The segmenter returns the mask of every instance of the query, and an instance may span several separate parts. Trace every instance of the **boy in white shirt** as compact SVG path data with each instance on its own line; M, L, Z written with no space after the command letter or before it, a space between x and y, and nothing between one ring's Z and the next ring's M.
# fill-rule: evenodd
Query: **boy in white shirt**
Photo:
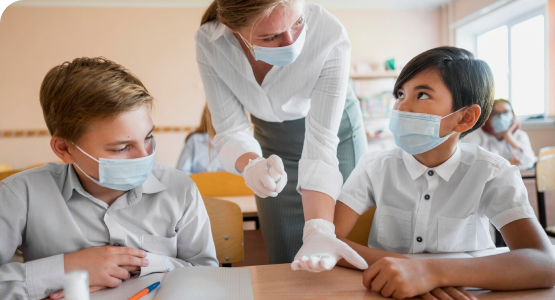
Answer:
M0 299L21 299L62 298L65 273L78 269L88 270L91 293L107 287L116 287L133 274L144 275L155 272L168 272L178 267L195 266L218 266L209 220L203 201L195 185L187 175L175 169L163 166L154 162L156 146L152 133L154 126L149 112L154 100L140 80L123 67L103 58L79 58L55 67L48 72L41 86L40 100L47 126L52 136L50 144L53 151L65 164L50 164L18 173L0 182ZM25 263L9 262L17 248L23 251Z
M458 297L472 297L461 289L441 288L467 286L496 290L508 290L555 286L555 255L549 240L539 224L528 201L526 190L517 167L509 165L508 161L475 145L458 143L460 138L483 125L492 110L494 85L491 71L485 62L475 59L469 51L452 47L439 47L425 52L412 59L402 71L395 84L394 93L397 99L391 116L390 127L398 149L364 155L346 182L337 202L335 216L336 234L360 254L371 266L364 273L363 282L366 287L387 297L403 298L421 295L423 299ZM428 252L462 252L494 248L489 232L489 222L500 230L511 252L483 258L413 260L407 259L402 254ZM345 239L360 215L374 206L376 208L367 248Z

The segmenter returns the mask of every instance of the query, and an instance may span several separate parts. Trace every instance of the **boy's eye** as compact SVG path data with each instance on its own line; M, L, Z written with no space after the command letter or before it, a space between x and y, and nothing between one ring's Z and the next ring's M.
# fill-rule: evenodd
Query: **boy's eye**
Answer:
M125 147L120 149L112 150L113 151L117 153L120 153L126 151L129 147L128 145L126 146Z
M272 36L273 37L263 39L264 42L270 42L274 41L277 37L277 35L276 35Z
M421 91L418 95L418 99L429 99L429 97L426 93L422 92Z
M153 137L152 133L151 135L147 136L145 139L145 141L151 140Z

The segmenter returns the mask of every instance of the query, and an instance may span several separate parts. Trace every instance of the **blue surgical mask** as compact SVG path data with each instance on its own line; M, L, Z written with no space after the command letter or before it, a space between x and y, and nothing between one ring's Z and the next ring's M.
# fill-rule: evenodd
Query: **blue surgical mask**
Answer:
M396 110L391 111L391 116L389 128L393 134L396 145L408 153L414 155L426 152L438 146L448 139L455 131L443 137L439 137L441 120L463 109L462 108L454 112L443 117L429 114L407 112Z
M493 117L491 123L493 131L497 134L500 133L507 131L509 129L513 122L513 117L512 113L508 112L507 113L503 113L498 115L498 116Z
M285 66L290 64L295 61L300 54L303 48L305 42L306 36L306 32L308 28L307 22L305 23L300 35L295 42L290 45L282 47L261 47L256 45L252 45L240 34L238 34L243 40L247 46L251 51L251 53L256 60L265 62L271 65L280 66Z
M149 156L133 159L111 159L99 158L98 160L84 151L75 144L76 148L92 159L99 163L99 179L97 180L93 178L86 173L75 163L72 163L92 181L101 186L115 190L128 191L144 183L150 175L154 161L156 146L155 140L152 138L152 152Z

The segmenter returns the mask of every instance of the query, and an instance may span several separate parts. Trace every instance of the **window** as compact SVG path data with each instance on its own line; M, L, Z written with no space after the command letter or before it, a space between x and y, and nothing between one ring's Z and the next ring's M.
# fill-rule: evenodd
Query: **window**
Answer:
M476 41L477 56L488 63L494 76L495 84L495 98L504 98L510 100L517 115L524 117L534 117L543 116L546 112L546 70L545 47L545 18L543 12L536 12L517 19L478 35Z

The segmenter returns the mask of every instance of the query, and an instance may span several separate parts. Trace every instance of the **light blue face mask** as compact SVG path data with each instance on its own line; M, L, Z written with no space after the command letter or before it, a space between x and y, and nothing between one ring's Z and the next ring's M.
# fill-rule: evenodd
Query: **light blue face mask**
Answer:
M511 112L506 112L494 117L493 118L491 123L493 131L497 134L500 133L507 131L509 129L513 122L513 116Z
M306 38L306 31L308 30L308 26L306 21L301 32L301 33L295 42L290 45L282 47L261 47L256 45L252 45L240 34L238 34L243 40L249 49L250 49L253 56L257 61L263 61L269 64L277 66L285 66L290 64L295 61L300 54L303 48Z
M464 107L443 117L435 115L407 112L396 110L392 110L389 128L393 134L396 145L408 153L414 155L426 152L438 146L448 139L455 131L443 137L439 136L441 120L464 109Z
M133 159L108 159L102 158L96 159L84 151L76 145L75 146L83 153L99 163L99 179L97 180L93 178L86 173L75 163L72 164L75 166L91 180L100 186L116 190L128 191L144 183L147 179L151 172L154 161L156 146L155 140L152 138L152 152L149 156Z

